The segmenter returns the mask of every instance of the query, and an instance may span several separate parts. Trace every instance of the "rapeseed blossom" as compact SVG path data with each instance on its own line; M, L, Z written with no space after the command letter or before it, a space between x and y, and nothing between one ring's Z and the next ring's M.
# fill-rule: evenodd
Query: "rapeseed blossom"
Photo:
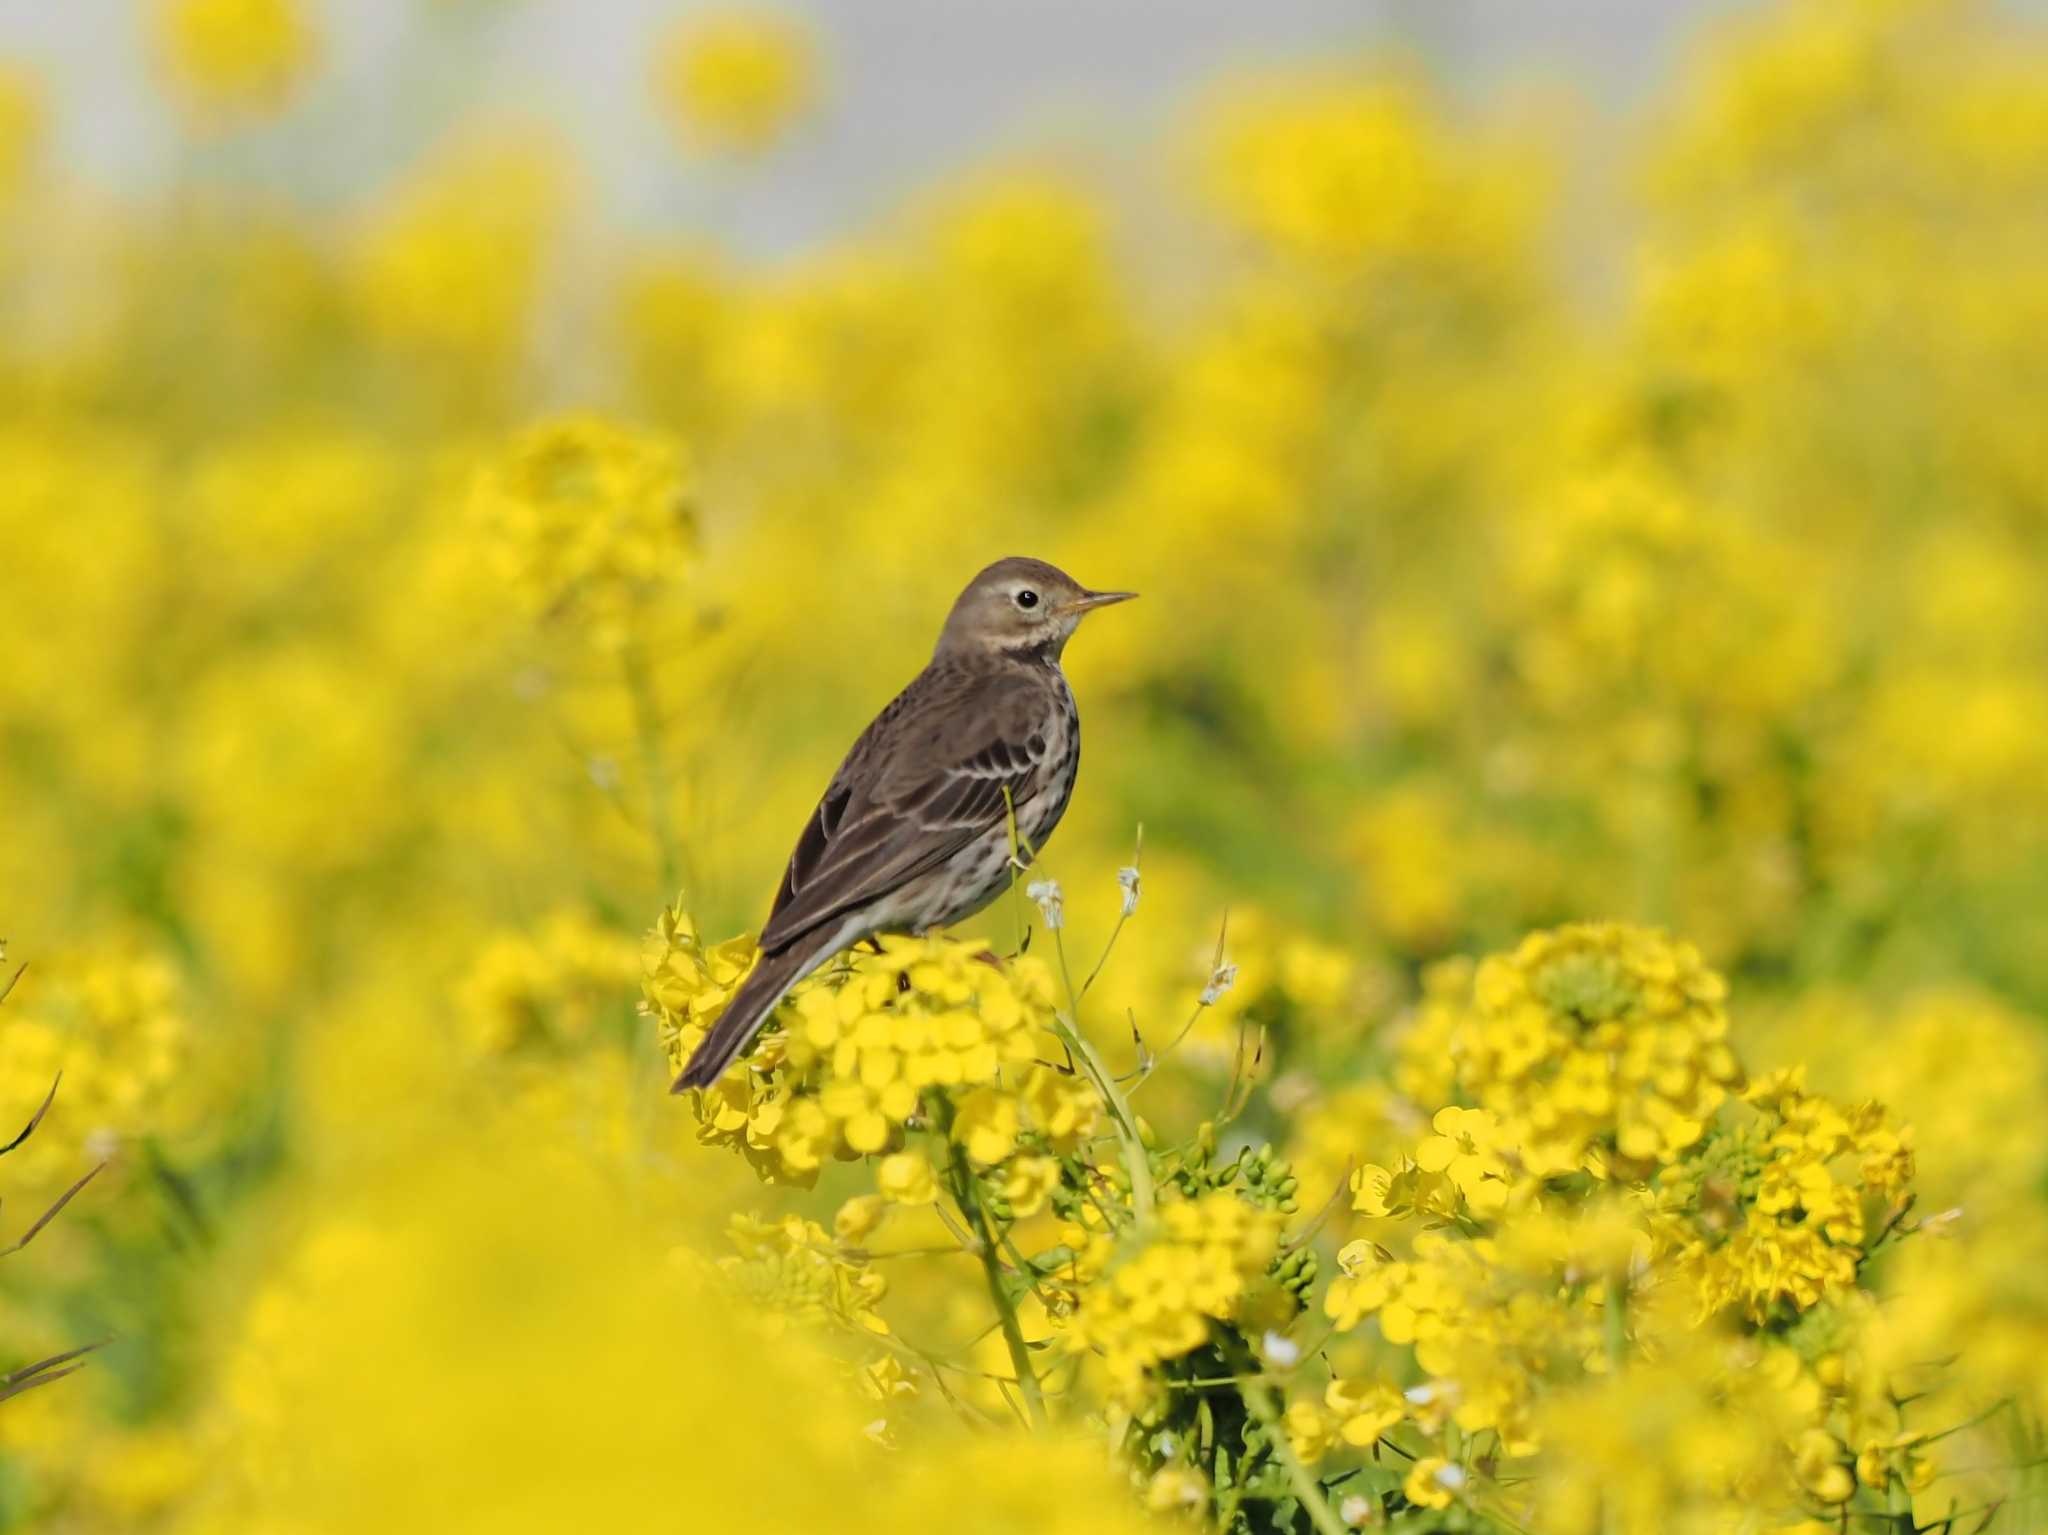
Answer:
M665 44L657 72L657 90L684 143L701 151L756 154L768 149L788 133L794 121L810 107L817 92L819 64L810 37L795 21L764 11L730 11L692 18L678 26Z
M682 445L657 433L629 432L597 419L564 419L531 429L509 446L502 460L479 473L472 500L509 595L537 618L571 626L603 648L620 650L635 636L635 615L680 581L694 548L696 529Z
M299 0L153 0L156 49L166 81L185 107L203 121L232 121L238 117L268 115L285 105L317 57L318 35Z
M1211 1193L1197 1200L1164 1206L1160 1236L1086 1292L1065 1338L1070 1349L1101 1354L1112 1397L1135 1409L1155 1387L1151 1374L1161 1364L1190 1353L1210 1340L1212 1323L1238 1319L1275 1258L1279 1236L1278 1218L1227 1193Z
M733 1072L694 1096L702 1139L740 1147L766 1175L803 1182L815 1179L825 1160L900 1150L912 1122L930 1118L932 1089L957 1089L948 1133L980 1168L998 1167L1023 1147L1071 1149L1098 1116L1094 1102L1039 1059L1051 1046L1052 977L1045 965L1027 957L1004 963L984 947L955 941L885 938L876 954L852 956L848 967L801 984L777 1015L783 1022L754 1047L746 1072ZM696 940L692 920L678 908L666 914L647 956L646 1009L656 1018L667 1057L678 1071L750 965L743 939L707 952ZM882 1192L900 1200L918 1181L898 1171Z

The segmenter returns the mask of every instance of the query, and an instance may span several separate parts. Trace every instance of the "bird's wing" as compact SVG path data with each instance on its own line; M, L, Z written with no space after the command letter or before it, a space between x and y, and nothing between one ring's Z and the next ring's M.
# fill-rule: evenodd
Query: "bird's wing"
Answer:
M1025 672L929 671L919 677L864 733L831 783L799 840L759 943L776 951L938 867L1007 818L1010 803L1023 800L1048 757L1043 684Z

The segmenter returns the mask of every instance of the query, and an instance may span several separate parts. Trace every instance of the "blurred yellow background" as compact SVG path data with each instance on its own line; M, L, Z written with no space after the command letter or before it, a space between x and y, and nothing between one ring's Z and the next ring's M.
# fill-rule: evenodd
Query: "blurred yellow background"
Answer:
M1091 623L1067 656L1087 736L1078 799L1047 856L1080 932L1107 933L1141 822L1147 903L1101 986L1103 1039L1171 1033L1211 975L1225 912L1238 986L1191 1037L1175 1105L1213 1098L1246 1017L1272 1031L1253 1124L1325 1186L1385 1128L1345 1094L1419 995L1424 966L1581 916L1668 927L1732 981L1746 1051L1915 1122L1927 1196L2039 1252L2048 1182L2048 166L2048 48L2023 16L1958 0L1789 0L1671 36L1675 60L1622 107L1560 87L1460 89L1427 46L1330 47L1328 18L1238 55L1160 104L889 171L791 209L790 156L829 182L848 114L888 93L797 12L674 12L616 80L666 136L657 158L611 165L536 110L455 111L447 85L521 7L422 0L387 17L380 53L310 0L157 0L112 11L178 132L135 176L81 173L66 74L0 60L0 928L26 974L0 1012L0 1136L64 1082L38 1135L0 1164L11 1235L97 1160L110 1168L0 1274L1 1369L110 1335L88 1372L0 1406L0 1518L56 1531L402 1528L418 1505L340 1500L307 1446L416 1399L421 1422L456 1423L576 1357L631 1377L593 1426L559 1400L534 1410L616 1451L671 1388L690 1411L659 1435L708 1528L746 1527L703 1489L785 1397L637 1278L601 1303L632 1226L663 1222L648 1264L753 1191L693 1139L637 1003L642 935L679 892L713 940L757 926L793 835L851 736L924 660L951 595L986 560L1030 553L1144 600ZM324 1311L306 1295L360 1296L355 1265L476 1281L502 1250L537 1276L501 1333L536 1349L466 1376L430 1286ZM1098 1498L979 1450L988 1529L1119 1528ZM496 1157L544 1209L600 1225L573 1262L477 1183ZM560 1528L537 1495L509 1513L455 1478L444 1528ZM360 1488L465 1450L362 1442ZM421 1351L357 1380L350 1329ZM650 1377L632 1342L668 1318L678 1373ZM416 154L342 153L352 111ZM2048 1300L2021 1283L2016 1338L2048 1338ZM586 1160L633 1168L630 1193L590 1193ZM628 1523L652 1505L578 1460ZM1077 1447L1059 1474L1092 1490L1100 1456ZM854 1412L791 1434L860 1436ZM278 1385L280 1356L325 1384Z

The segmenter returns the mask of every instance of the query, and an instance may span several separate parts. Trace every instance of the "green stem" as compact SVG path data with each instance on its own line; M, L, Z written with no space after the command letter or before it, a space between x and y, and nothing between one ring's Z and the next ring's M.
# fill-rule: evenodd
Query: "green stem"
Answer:
M1134 1221L1140 1233L1148 1230L1155 1215L1156 1195L1147 1152L1141 1138L1133 1111L1102 1059L1068 1018L1055 1013L1053 1023L1055 1032L1073 1055L1112 1115L1123 1161L1132 1186L1132 1206Z
M1606 1352L1613 1374L1618 1377L1626 1363L1627 1353L1626 1329L1627 1311L1627 1286L1624 1277L1616 1276L1609 1279L1607 1289L1604 1322Z
M631 638L621 653L622 669L633 712L637 742L649 803L649 826L655 844L664 901L674 898L679 888L679 862L674 831L668 814L669 783L661 748L659 717L650 669L640 639Z
M1322 1535L1350 1535L1347 1527L1332 1508L1312 1473L1296 1456L1271 1392L1263 1385L1247 1378L1240 1387L1240 1393L1248 1409L1267 1431L1275 1454L1286 1470L1291 1487L1311 1522Z
M1149 1229L1157 1202L1147 1154L1130 1106L1098 1053L1083 1038L1078 1027L1078 999L1059 927L1050 928L1068 1003L1067 1017L1054 1014L1054 1030L1080 1064L1114 1119L1123 1160L1131 1185L1134 1222L1141 1233ZM1016 824L1013 796L1007 784L1003 789L1011 853L1010 864L1013 895L1018 889L1018 876L1029 864L1021 855L1028 852L1035 860L1035 851L1023 840Z
M1624 1275L1612 1275L1607 1282L1603 1320L1605 1348L1612 1379L1618 1380L1624 1371L1627 1357L1627 1282ZM1602 1529L1609 1535L1617 1535L1621 1527L1621 1520L1612 1492L1603 1492L1601 1506Z
M1041 1387L1033 1368L1014 1304L1004 1285L992 1230L976 1190L976 1181L962 1146L952 1138L951 1109L946 1110L939 1131L946 1139L949 1181L956 1203L969 1221L985 1280L1026 1406L1031 1428L1044 1429L1047 1415Z

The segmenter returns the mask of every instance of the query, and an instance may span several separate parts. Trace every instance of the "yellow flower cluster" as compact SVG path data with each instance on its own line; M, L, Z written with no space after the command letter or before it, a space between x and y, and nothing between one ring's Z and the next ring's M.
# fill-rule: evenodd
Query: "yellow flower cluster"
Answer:
M1227 1192L1213 1192L1195 1200L1164 1205L1158 1234L1086 1292L1063 1338L1067 1349L1100 1354L1112 1397L1134 1411L1143 1406L1158 1387L1153 1372L1163 1363L1188 1355L1212 1340L1212 1323L1231 1321L1243 1313L1269 1272L1280 1248L1280 1218Z
M1487 959L1475 975L1468 1011L1453 1026L1447 1043L1460 1087L1499 1120L1484 1136L1516 1146L1523 1169L1539 1179L1618 1162L1641 1166L1672 1161L1701 1138L1708 1120L1742 1076L1727 1040L1726 982L1704 966L1696 949L1652 931L1616 924L1583 924L1529 936L1512 954Z
M1784 1307L1799 1312L1852 1289L1872 1238L1906 1213L1913 1171L1910 1131L1895 1124L1881 1105L1869 1104L1850 1112L1804 1090L1803 1073L1795 1070L1760 1081L1743 1095L1756 1115L1659 1180L1653 1222L1659 1258L1667 1260L1693 1291L1702 1317L1738 1304L1760 1322Z
M1394 268L1407 261L1488 264L1502 260L1525 236L1526 210L1507 185L1501 165L1473 154L1430 122L1423 94L1413 82L1394 77L1364 83L1347 71L1320 78L1288 79L1245 90L1219 111L1207 162L1211 194L1222 212L1284 253L1342 270L1377 261ZM1463 217L1446 224L1445 209L1458 208Z
M198 1101L192 1077L195 1038L185 985L167 955L129 940L39 957L24 971L0 1012L0 1145L14 1138L57 1086L57 1095L36 1133L5 1158L7 1201L31 1220L68 1185L102 1161L128 1162L137 1138L185 1130ZM0 987L13 975L0 973Z
M1772 1527L1797 1528L1795 1511L1811 1499L1824 1507L1839 1506L1845 1493L1847 1453L1819 1423L1821 1391L1788 1350L1761 1351L1753 1343L1706 1334L1673 1337L1658 1357L1555 1394L1543 1404L1539 1427L1546 1441L1556 1446L1535 1502L1544 1528L1572 1534L1619 1530L1634 1535L1727 1528L1764 1507L1780 1511Z
M393 385L417 396L414 411L432 413L505 398L533 339L534 310L547 286L549 259L570 211L573 177L556 144L513 134L467 135L437 148L376 203L352 239L340 298L359 316L365 331L404 359Z
M1858 1495L1912 1497L1936 1477L1929 1432L1902 1404L1933 1398L1932 1338L1963 1333L1936 1305L1876 1306L1864 1260L1908 1225L1914 1168L1911 1133L1875 1102L1848 1109L1806 1089L1803 1070L1780 1071L1747 1085L1728 1040L1724 985L1688 949L1652 933L1608 926L1539 932L1476 970L1446 967L1403 1048L1408 1088L1470 1092L1501 1108L1439 1107L1410 1155L1354 1174L1352 1205L1376 1234L1345 1246L1322 1307L1341 1335L1372 1321L1379 1343L1401 1350L1421 1379L1396 1391L1385 1374L1340 1377L1317 1399L1297 1396L1285 1420L1296 1453L1312 1461L1395 1434L1446 1451L1410 1476L1400 1495L1413 1507L1499 1497L1517 1520L1539 1511L1561 1528L1702 1529L1760 1502L1826 1512ZM1538 1463L1533 1502L1487 1482L1454 1450L1482 1432L1501 1454ZM1642 1122L1669 1125L1672 1105L1685 1109L1683 1131L1625 1155L1620 1108L1633 1095L1656 1095ZM1545 1111L1563 1092L1578 1092L1576 1120ZM1571 1156L1542 1149L1563 1124ZM1583 1064L1597 1043L1605 1075Z
M1049 969L1033 957L999 960L981 943L888 936L877 953L855 952L842 968L818 975L797 988L746 1062L694 1097L702 1139L739 1148L764 1175L806 1183L826 1160L896 1152L877 1168L882 1194L899 1203L924 1203L933 1184L921 1154L903 1151L906 1126L930 1114L929 1089L949 1089L948 1130L978 1168L994 1168L1026 1148L1071 1150L1094 1129L1100 1105L1086 1085L1050 1061L1053 984ZM707 950L696 940L693 922L678 908L665 914L646 951L645 998L672 1069L679 1071L752 963L752 945L742 938ZM1049 1190L1046 1159L1024 1154L1010 1170L1011 1194L1034 1210Z
M696 526L683 449L664 434L624 429L595 418L564 418L523 431L476 479L472 504L513 600L535 616L566 625L601 648L617 651L633 639L638 611L679 582L695 550Z
M719 1268L734 1290L773 1314L803 1322L825 1321L871 1334L888 1334L889 1326L876 1309L886 1293L886 1280L864 1263L850 1256L831 1233L797 1215L789 1215L773 1221L735 1215L727 1232L739 1255L720 1260Z
M1914 1388L1926 1390L1937 1377L1929 1362L1948 1359L1961 1339L1969 1346L1950 1369L1959 1407L2011 1399L2037 1422L2048 1415L2048 1385L2035 1365L2048 1345L2048 1301L2044 1301L2041 1276L2048 1259L2048 1235L2037 1220L2015 1220L2002 1230L1943 1229L1905 1246L1891 1263L1891 1294L1875 1322L1870 1352L1876 1367Z
M1883 1003L1835 989L1804 998L1771 1020L1770 1056L1803 1061L1812 1079L1839 1097L1853 1091L1902 1108L1913 1129L1917 1184L1929 1211L1966 1205L1975 1220L1993 1221L2025 1210L2048 1181L2048 1144L2032 1121L2033 1107L2048 1094L2048 1028L2042 1020L1980 989L1942 988Z
M468 1044L482 1055L501 1056L532 1050L571 1050L588 1041L608 1010L628 1016L641 979L640 944L598 925L582 912L564 909L549 916L532 931L501 934L488 942L458 987L457 1000Z
M1537 1449L1532 1414L1544 1381L1560 1362L1576 1366L1597 1348L1599 1317L1582 1296L1559 1291L1548 1271L1530 1282L1491 1240L1464 1241L1426 1231L1415 1238L1410 1259L1390 1259L1368 1241L1351 1242L1340 1255L1340 1272L1325 1294L1324 1311L1341 1332L1372 1316L1386 1342L1408 1348L1430 1380L1409 1396L1419 1420L1440 1424L1447 1419L1468 1433L1491 1429L1508 1455L1527 1456ZM1338 1415L1337 1431L1349 1444L1369 1445L1401 1419L1375 1411L1363 1419L1347 1409L1354 1399L1379 1408L1399 1406L1369 1386L1352 1385L1333 1392L1327 1408Z

